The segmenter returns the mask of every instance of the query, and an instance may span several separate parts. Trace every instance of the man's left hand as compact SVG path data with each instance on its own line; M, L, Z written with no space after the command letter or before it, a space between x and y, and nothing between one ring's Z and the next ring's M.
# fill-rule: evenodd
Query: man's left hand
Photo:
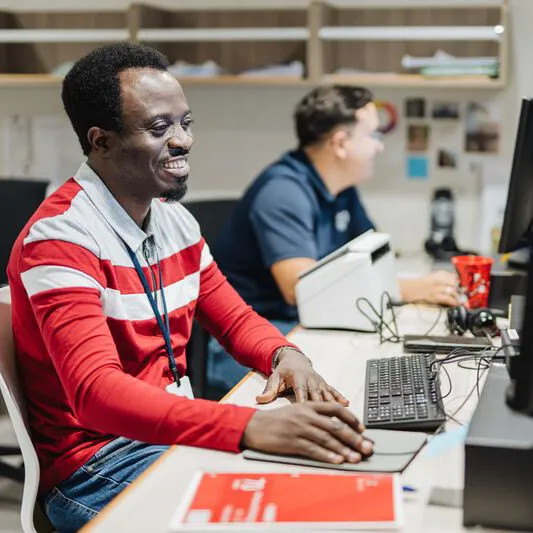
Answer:
M452 307L460 305L457 292L457 275L453 273L444 271L437 271L423 277L412 279L404 279L399 281L402 297L406 302L415 303L424 303L435 304Z
M278 364L266 384L264 391L255 398L258 403L267 403L273 400L283 392L292 388L297 402L303 402L307 400L318 401L335 401L342 405L347 406L350 402L335 389L329 385L325 381L313 368L309 359L299 352L291 348L287 348L280 355Z

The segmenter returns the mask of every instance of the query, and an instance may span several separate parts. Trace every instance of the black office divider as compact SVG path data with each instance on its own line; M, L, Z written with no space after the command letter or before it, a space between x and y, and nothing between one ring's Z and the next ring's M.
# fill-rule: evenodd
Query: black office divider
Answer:
M188 201L182 203L196 219L199 223L201 228L202 234L208 244L212 249L224 224L229 218L237 202L237 199L225 199L223 200L210 200Z
M49 182L42 180L29 180L0 178L0 224L1 228L0 235L0 285L7 284L7 280L6 269L12 247L20 232L44 199Z
M226 391L219 391L207 387L207 346L209 335L200 325L197 321L194 321L191 337L187 346L187 357L188 373L196 397L218 399ZM212 249L219 235L220 231L231 214L237 201L233 199L207 200L182 202L200 224L202 234L210 248Z

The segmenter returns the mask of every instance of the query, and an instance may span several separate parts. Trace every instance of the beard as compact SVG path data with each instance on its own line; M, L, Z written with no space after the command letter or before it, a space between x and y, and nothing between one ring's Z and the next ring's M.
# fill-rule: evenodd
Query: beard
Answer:
M187 183L188 179L188 175L176 181L176 186L162 194L161 198L167 202L172 203L179 202L186 194L188 189L188 185Z

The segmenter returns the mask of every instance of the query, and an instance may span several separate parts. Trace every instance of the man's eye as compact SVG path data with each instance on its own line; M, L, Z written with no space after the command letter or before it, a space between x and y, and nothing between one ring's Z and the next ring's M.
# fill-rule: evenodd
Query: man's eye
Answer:
M165 132L168 128L170 126L166 123L159 123L151 127L153 132L161 133Z
M194 122L195 121L191 118L188 119L187 119L183 122L183 126L182 127L186 130L190 128Z

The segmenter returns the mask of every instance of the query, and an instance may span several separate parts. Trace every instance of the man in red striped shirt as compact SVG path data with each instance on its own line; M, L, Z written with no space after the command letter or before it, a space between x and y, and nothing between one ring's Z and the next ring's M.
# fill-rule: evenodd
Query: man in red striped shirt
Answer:
M14 337L22 386L27 400L29 425L41 465L40 495L48 515L59 532L77 531L156 459L171 444L183 444L236 452L245 447L279 453L298 454L328 462L357 461L371 452L371 445L360 436L363 427L346 407L347 401L315 372L307 358L241 300L218 269L193 217L178 202L186 192L189 169L188 156L193 141L191 112L180 84L167 72L168 60L151 48L123 43L99 48L77 62L64 80L61 98L87 159L76 174L43 203L19 236L7 268L12 297ZM242 363L270 376L259 402L271 401L283 389L293 388L298 401L315 401L266 411L193 399L186 375L185 350L194 316Z

